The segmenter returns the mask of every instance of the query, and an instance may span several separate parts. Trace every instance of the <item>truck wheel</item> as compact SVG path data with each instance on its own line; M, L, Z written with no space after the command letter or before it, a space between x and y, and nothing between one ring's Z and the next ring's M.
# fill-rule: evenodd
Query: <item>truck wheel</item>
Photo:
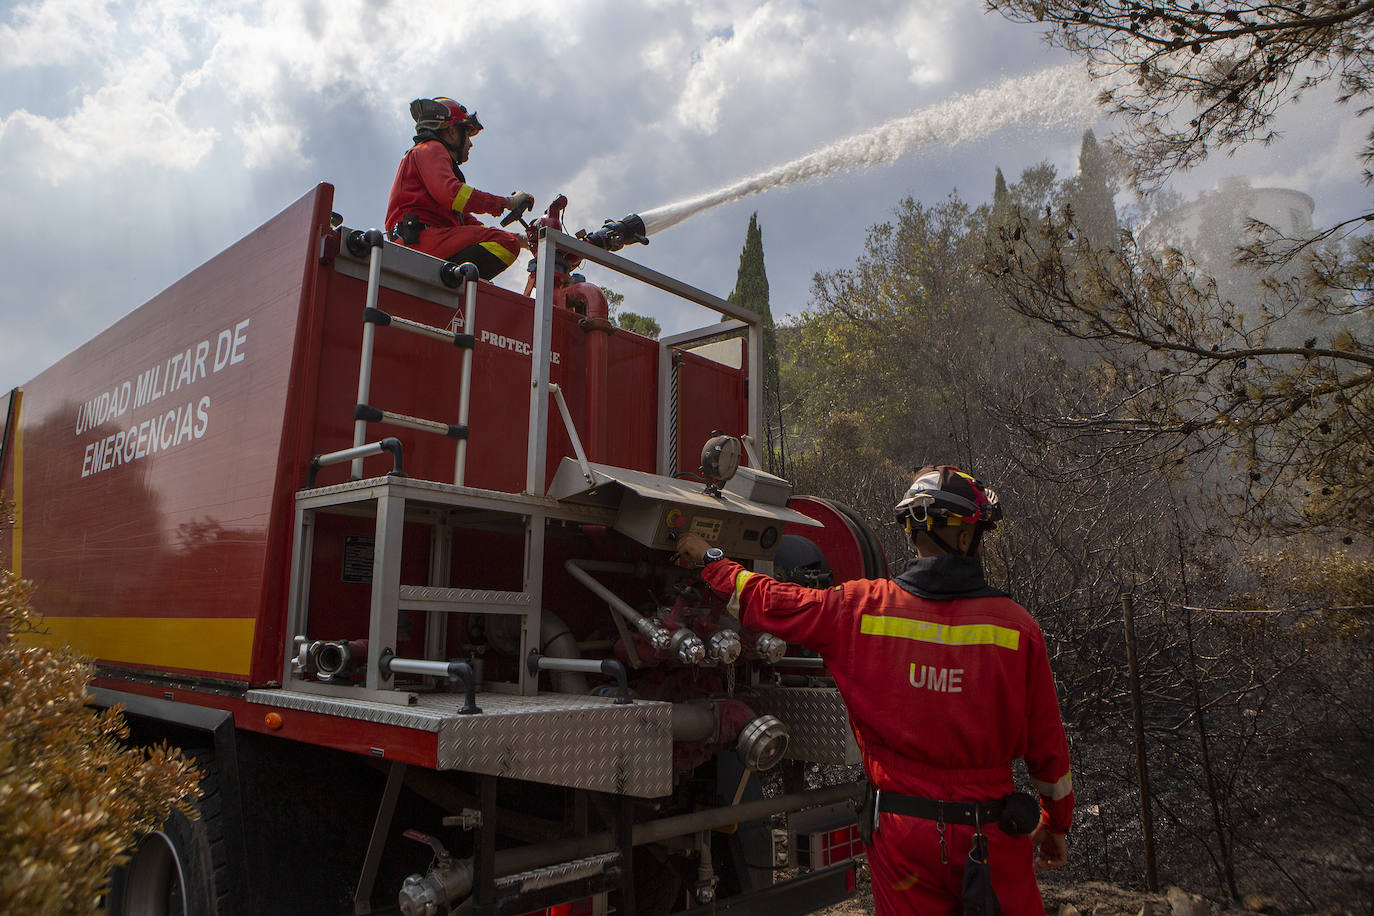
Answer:
M635 847L633 864L635 905L639 916L666 916L678 910L682 902L684 893L683 866L680 860L649 847Z
M105 901L107 912L113 916L226 916L230 913L227 851L224 838L221 795L213 756L198 757L197 764L205 773L201 782L202 796L198 803L200 817L193 821L175 810L160 830L141 837L130 861L114 872Z

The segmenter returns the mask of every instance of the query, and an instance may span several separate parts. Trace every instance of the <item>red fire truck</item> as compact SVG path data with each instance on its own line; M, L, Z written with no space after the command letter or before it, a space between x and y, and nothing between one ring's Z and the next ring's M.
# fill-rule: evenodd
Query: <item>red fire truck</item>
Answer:
M881 549L869 528L842 504L793 495L788 482L758 470L760 331L755 315L614 253L615 232L581 239L545 224L537 230L533 299L479 281L472 271L343 226L324 184L1 401L0 485L15 505L5 553L17 573L36 582L48 643L68 643L96 661L95 702L123 707L137 742L171 741L196 757L205 772L199 819L176 818L143 840L113 880L105 907L113 913L808 913L851 894L855 878L854 784L823 784L858 758L844 707L821 660L742 624L673 556L676 536L695 531L757 569L815 585L887 573ZM612 327L600 291L569 271L583 260L682 298L710 317L702 329L655 340Z

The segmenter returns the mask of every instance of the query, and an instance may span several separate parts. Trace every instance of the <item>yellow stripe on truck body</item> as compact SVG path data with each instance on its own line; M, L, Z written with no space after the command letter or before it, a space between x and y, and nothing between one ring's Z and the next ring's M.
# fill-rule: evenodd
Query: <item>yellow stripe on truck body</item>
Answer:
M23 641L27 644L53 648L68 646L85 656L107 662L131 664L156 668L220 673L247 677L250 671L255 623L254 618L165 618L101 617L42 617L41 624L46 632L26 635Z

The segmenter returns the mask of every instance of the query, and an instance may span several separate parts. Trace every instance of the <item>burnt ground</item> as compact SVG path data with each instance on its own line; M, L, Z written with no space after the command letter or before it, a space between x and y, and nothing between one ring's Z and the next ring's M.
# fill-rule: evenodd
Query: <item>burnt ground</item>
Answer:
M1160 894L1144 891L1140 824L1133 790L1124 783L1115 799L1110 777L1101 778L1081 793L1067 868L1040 875L1041 890L1048 916L1063 916L1069 906L1085 916L1198 916L1228 916L1257 913L1272 916L1368 916L1374 912L1374 782L1368 737L1331 730L1321 745L1299 748L1285 761L1261 760L1255 777L1265 792L1262 806L1233 805L1233 813L1248 820L1233 823L1236 879L1240 900L1225 895L1207 844L1197 840L1208 835L1208 817L1199 800L1188 798L1188 783L1156 782L1157 803L1175 819L1173 825L1157 814L1155 825ZM852 900L821 911L826 916L857 916L874 912L866 867L859 872L859 894ZM1196 905L1174 908L1165 894L1173 884L1183 889ZM1295 787L1317 786L1299 799L1294 794ZM1100 761L1108 755L1085 753L1082 758Z
M1166 894L1129 889L1098 881L1074 881L1069 869L1058 874L1043 877L1041 881L1042 896L1048 916L1066 916L1074 910L1082 916L1139 916L1144 912L1149 916L1175 916ZM1188 894L1189 898L1204 908L1191 911L1199 916L1254 916L1259 913L1274 916L1356 916L1370 912L1368 898L1310 908L1289 909L1273 899L1258 895L1248 896L1242 903L1224 907L1217 903L1205 901L1200 895ZM871 888L867 866L861 861L858 878L859 892L852 899L817 912L819 916L870 916L874 912Z
M1095 882L1061 887L1046 886L1041 889L1048 915L1059 916L1067 905L1075 906L1082 916L1138 916L1148 901L1165 901L1164 896L1131 891ZM862 868L859 882L860 892L850 900L819 911L818 916L872 916L874 909L866 868ZM1162 912L1169 913L1166 907Z

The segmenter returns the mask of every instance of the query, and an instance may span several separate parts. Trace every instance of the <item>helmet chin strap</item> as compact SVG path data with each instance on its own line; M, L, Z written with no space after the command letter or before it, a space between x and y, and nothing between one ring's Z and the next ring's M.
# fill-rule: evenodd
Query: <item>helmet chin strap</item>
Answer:
M936 531L929 518L924 521L924 531L946 554L957 555L966 555L943 539ZM908 515L905 528L909 537L915 542L915 531L913 527L913 519ZM975 529L975 536L970 546L969 555L977 545L981 533L981 529Z
M928 526L926 532L931 539L948 554L953 554L957 555L962 553L939 536L933 527Z
M434 140L439 142L447 149L458 164L463 163L463 149L467 135L467 130L460 128L459 142L456 147L443 139L439 131L427 128L417 130L413 140L414 144L429 140Z
M468 136L468 129L460 127L457 148L446 143L445 145L450 151L458 165L464 164L467 157L464 149Z

